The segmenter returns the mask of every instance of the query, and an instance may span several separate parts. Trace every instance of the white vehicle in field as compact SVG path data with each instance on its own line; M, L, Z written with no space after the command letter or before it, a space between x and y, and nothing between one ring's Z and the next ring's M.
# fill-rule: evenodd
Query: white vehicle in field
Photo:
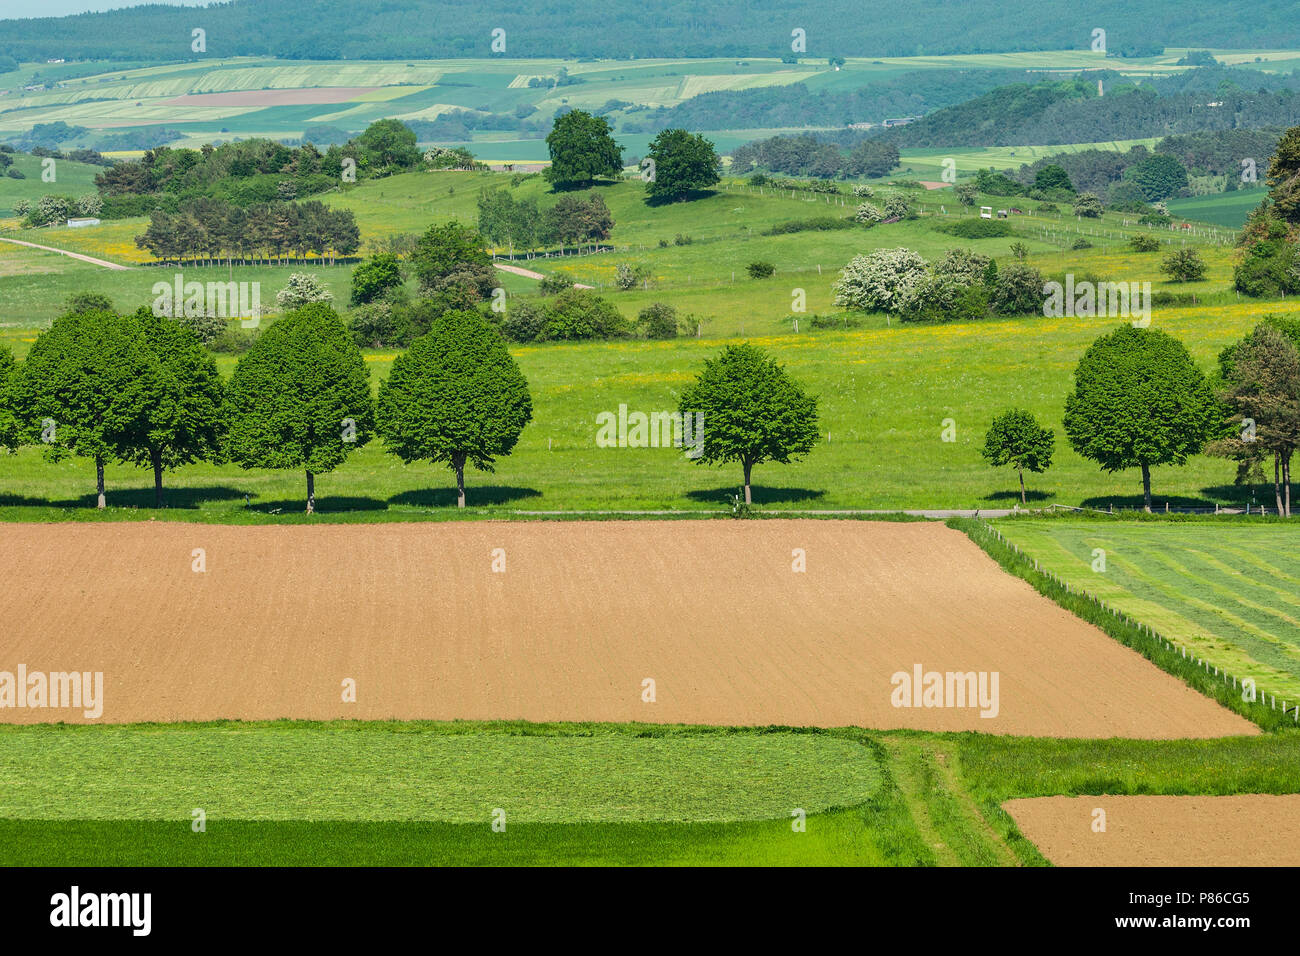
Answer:
M988 206L982 206L980 210L980 217L984 219L993 219L993 212L992 207Z

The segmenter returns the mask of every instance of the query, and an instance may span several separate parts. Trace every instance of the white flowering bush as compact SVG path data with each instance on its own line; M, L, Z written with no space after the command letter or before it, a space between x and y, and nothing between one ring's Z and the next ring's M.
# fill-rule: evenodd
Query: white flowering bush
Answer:
M913 250L901 247L893 249L879 249L868 254L854 257L843 270L839 280L832 285L836 305L868 311L895 311L900 297L925 275L927 266L925 259Z
M858 206L854 217L857 222L872 225L880 222L885 217L881 209L875 205L871 203L864 202Z
M852 192L854 196L862 198L870 198L875 195L875 191L871 186L864 184L858 184L853 187Z
M303 273L292 273L289 278L287 286L276 294L277 305L284 309L296 309L308 303L330 301L334 297L315 274Z

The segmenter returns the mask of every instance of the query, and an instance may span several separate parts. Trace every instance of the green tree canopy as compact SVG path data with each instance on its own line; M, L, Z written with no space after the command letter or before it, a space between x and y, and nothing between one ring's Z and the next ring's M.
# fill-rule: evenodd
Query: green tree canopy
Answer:
M700 135L690 133L682 129L668 129L660 132L650 143L648 155L653 162L654 178L647 184L647 200L653 202L670 202L685 199L693 192L706 189L720 182L719 172L720 160L712 142Z
M315 511L314 475L329 472L345 461L349 453L369 441L373 429L374 413L367 367L347 328L328 304L316 303L298 309L267 328L237 365L227 389L227 414L229 426L226 448L229 459L245 468L303 468L307 481L307 513Z
M379 386L377 428L388 450L406 462L423 461L447 464L456 475L459 508L465 505L464 469L467 462L482 471L492 472L496 458L510 454L533 413L528 384L499 334L477 311L449 311L435 320L429 332L413 341L409 349L395 359L389 377Z
M6 346L0 346L0 449L15 450L23 441L18 417L14 414L14 389L17 383L17 367L11 351Z
M148 438L150 405L158 389L157 372L138 321L104 310L64 314L36 339L18 374L14 404L25 434L45 445L47 455L56 460L69 453L94 459L97 468L97 507L105 508L104 466L107 459L128 453Z
M496 283L495 269L478 233L454 220L444 224L431 226L418 240L411 261L422 291L430 295L451 290L463 290L481 299L489 296Z
M155 315L148 308L141 308L134 317L142 330L154 373L150 378L145 410L147 425L135 444L122 447L117 451L121 460L153 468L156 506L163 507L163 471L201 460L216 461L220 459L224 427L224 386L213 359L195 332L174 319Z
M400 263L396 255L392 253L380 252L355 267L351 280L351 304L358 305L369 303L384 296L389 290L401 286L403 281Z
M622 171L622 148L614 141L609 123L604 118L576 109L565 113L555 119L552 130L546 138L552 164L542 174L547 181L557 185L586 184L598 178L618 178Z
M1080 359L1074 374L1075 386L1066 403L1064 425L1073 450L1111 472L1138 466L1142 472L1144 507L1151 509L1150 468L1157 465L1185 464L1189 456L1200 452L1215 428L1219 407L1211 388L1182 343L1162 331L1124 326L1096 340Z
M421 154L417 147L417 135L404 123L396 119L381 119L371 124L356 140L361 149L364 163L368 170L380 173L395 170L411 168L420 162Z
M702 451L695 461L708 464L739 462L743 469L745 503L752 503L751 474L753 466L769 460L785 464L810 452L818 441L817 399L811 396L762 350L747 343L725 347L715 359L707 360L699 376L679 397L679 411L683 416L701 414L703 419L692 418L703 431Z
M1034 188L1042 190L1062 190L1074 192L1075 188L1067 172L1062 166L1055 164L1048 164L1036 172L1034 180Z
M986 435L982 455L994 468L1011 464L1018 472L1022 503L1027 503L1024 472L1042 473L1050 467L1055 445L1054 432L1040 425L1030 411L1013 407L994 418Z

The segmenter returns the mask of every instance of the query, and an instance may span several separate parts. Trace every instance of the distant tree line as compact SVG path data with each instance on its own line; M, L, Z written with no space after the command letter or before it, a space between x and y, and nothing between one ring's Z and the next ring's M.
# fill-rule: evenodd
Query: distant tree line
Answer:
M707 6L672 0L652 8L624 0L585 8L579 29L570 4L547 0L528 6L460 0L404 0L361 6L349 0L319 0L305 19L296 0L264 0L252 7L237 3L215 5L205 18L209 57L270 56L309 60L408 59L428 56L433 49L446 58L490 56L490 31L467 29L465 24L490 23L507 31L510 57L789 57L791 24L801 25L822 63L829 56L890 56L1089 48L1091 24L1070 0L1042 0L1026 15L995 0L969 0L958 16L937 16L929 0L898 0L878 15L863 16L860 2L831 0L812 6L785 0L756 7L741 0L720 0ZM42 62L49 58L171 61L187 54L193 11L157 4L70 17L0 21L0 49L18 60ZM1213 24L1215 46L1232 49L1300 48L1300 28L1287 5L1231 0L1185 0L1171 17L1167 0L1135 0L1104 9L1114 54L1143 55L1169 47L1194 48L1205 43L1206 24Z
M145 232L136 238L136 244L162 262L221 261L240 264L282 262L289 258L304 261L309 253L332 260L336 257L355 254L360 244L359 230L351 210L333 209L316 200L299 203L281 202L257 203L245 208L218 199L200 198L183 203L175 214L156 209Z
M1216 130L1251 129L1287 126L1300 122L1300 74L1261 75L1257 70L1201 68L1183 74L1136 84L1118 74L1089 74L1072 80L1005 86L958 105L942 108L909 125L873 132L874 136L904 148L943 148L1059 144L1142 138ZM1097 96L1098 78L1103 81L1104 96ZM1205 80L1218 80L1210 89L1203 88Z
M603 198L594 191L564 194L552 207L542 210L535 199L517 199L506 188L482 189L478 199L478 232L492 244L528 251L555 245L584 245L609 238L614 225L614 219Z
M867 140L859 143L847 152L814 134L801 134L792 136L777 136L749 143L732 150L731 172L736 175L743 175L755 170L828 179L885 176L899 164L900 153L894 144Z

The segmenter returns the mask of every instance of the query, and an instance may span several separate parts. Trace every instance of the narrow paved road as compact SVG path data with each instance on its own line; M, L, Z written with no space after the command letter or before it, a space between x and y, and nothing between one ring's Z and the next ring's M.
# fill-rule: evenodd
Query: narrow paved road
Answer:
M498 269L514 274L536 280L540 280L546 277L541 273L529 270L516 266L503 264L493 262L494 266ZM578 283L574 283L576 288L587 289L595 288L592 286Z
M131 267L73 252L30 242L0 237L0 241L6 242L68 256L75 259L112 270L123 271L129 270Z

